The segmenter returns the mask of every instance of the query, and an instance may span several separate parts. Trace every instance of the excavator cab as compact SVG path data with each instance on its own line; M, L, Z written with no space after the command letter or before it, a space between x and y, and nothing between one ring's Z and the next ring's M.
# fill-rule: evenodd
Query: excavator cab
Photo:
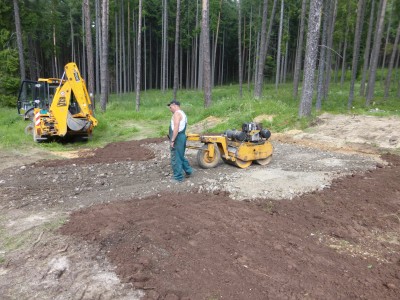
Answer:
M17 102L17 106L18 114L24 117L25 120L33 120L34 108L38 108L46 110L51 106L54 95L56 90L59 86L62 81L60 79L52 78L39 78L39 81L24 80L21 84L18 98Z

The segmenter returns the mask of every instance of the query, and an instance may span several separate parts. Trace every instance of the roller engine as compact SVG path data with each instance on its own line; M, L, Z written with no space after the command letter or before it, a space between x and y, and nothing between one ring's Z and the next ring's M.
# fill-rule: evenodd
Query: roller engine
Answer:
M259 142L263 140L263 139L267 140L271 137L271 132L267 129L262 129L260 125L257 123L254 122L250 123L245 123L242 125L242 129L241 131L235 130L228 130L224 133L227 137L229 139L233 141L244 142Z

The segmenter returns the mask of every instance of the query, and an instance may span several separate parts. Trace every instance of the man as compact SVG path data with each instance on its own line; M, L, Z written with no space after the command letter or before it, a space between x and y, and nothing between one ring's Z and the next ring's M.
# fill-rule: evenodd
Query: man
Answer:
M171 157L171 165L173 172L173 180L178 182L182 182L184 177L183 172L185 172L187 176L191 175L193 171L187 159L184 157L186 148L186 134L185 134L187 123L187 117L185 113L180 109L180 101L173 100L168 104L167 104L172 114L169 130L170 143Z

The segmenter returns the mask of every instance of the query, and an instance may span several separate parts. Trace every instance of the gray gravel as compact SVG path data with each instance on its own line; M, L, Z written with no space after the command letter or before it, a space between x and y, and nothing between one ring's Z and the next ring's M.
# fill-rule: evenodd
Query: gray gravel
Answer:
M165 191L189 191L200 192L204 191L213 193L228 192L233 199L241 200L259 198L268 198L275 199L292 198L303 193L328 187L333 179L348 174L375 168L378 161L371 157L323 151L317 149L288 144L273 142L274 149L273 160L269 165L265 166L254 164L245 170L223 163L213 169L201 169L196 162L196 150L188 150L188 157L192 165L196 170L194 175L181 184L170 183L171 173L169 162L169 155L168 144L164 143L149 145L156 154L156 158L146 162L123 162L88 165L79 165L75 164L59 167L38 167L34 165L25 165L4 170L0 174L0 207L16 208L30 206L45 210L60 206L70 209L74 209L97 203L102 203L119 199L140 198Z

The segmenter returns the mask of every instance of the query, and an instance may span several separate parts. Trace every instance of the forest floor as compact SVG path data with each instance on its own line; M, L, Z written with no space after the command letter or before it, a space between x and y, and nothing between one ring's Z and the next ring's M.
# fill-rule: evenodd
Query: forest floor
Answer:
M188 150L188 158L196 172L180 184L171 184L168 142L164 139L146 139L110 144L103 148L63 154L64 159L54 159L56 155L40 150L28 156L24 151L0 152L0 299L328 299L400 299L400 119L368 116L349 116L322 114L314 126L305 131L293 131L271 135L274 148L273 161L267 166L253 165L244 170L225 164L206 170L198 168L195 150Z

